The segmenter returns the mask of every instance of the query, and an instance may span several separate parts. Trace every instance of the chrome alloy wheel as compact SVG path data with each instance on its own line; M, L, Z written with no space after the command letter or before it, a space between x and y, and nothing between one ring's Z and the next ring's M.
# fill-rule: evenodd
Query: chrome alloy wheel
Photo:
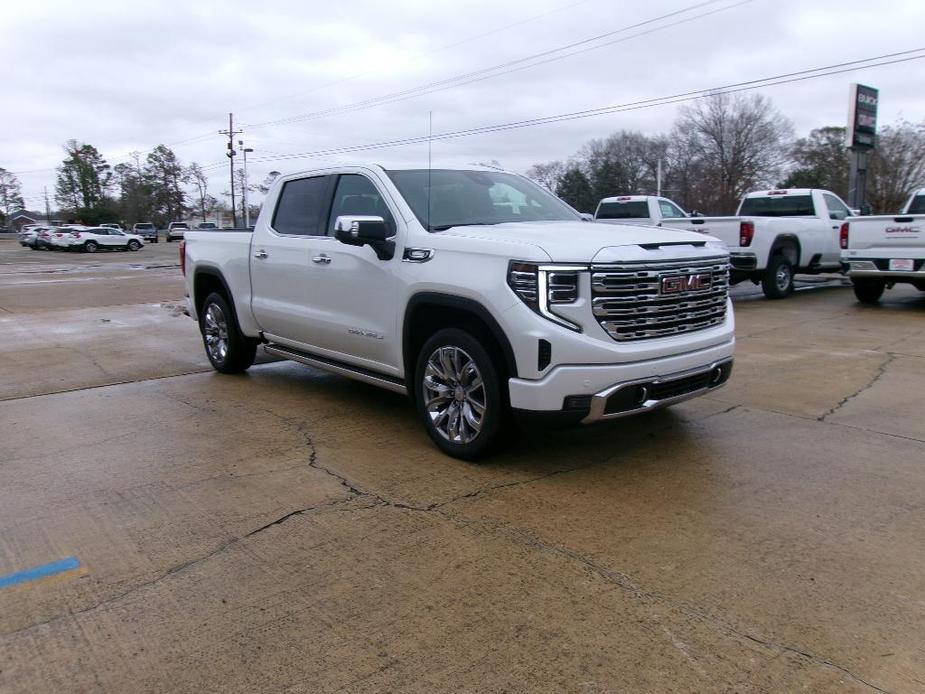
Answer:
M479 436L487 406L485 385L481 374L475 362L467 352L455 346L444 346L437 349L428 358L423 379L424 408L436 431L444 438L452 443L467 444Z
M790 266L783 262L777 269L775 275L775 282L778 290L783 292L788 289L792 280L792 274Z
M203 331L208 352L214 361L223 362L227 354L228 348L228 328L226 318L221 307L213 303L208 306L204 316L204 326Z

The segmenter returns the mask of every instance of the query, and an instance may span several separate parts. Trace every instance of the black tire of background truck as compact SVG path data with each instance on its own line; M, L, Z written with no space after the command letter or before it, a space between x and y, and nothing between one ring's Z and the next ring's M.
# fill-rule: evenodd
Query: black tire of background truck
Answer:
M769 258L768 264L762 278L762 289L766 297L770 299L780 299L785 298L793 292L794 286L794 269L792 263L783 255L774 255Z
M858 278L852 279L853 289L856 297L859 302L867 304L874 304L878 303L885 289L885 282L876 279Z
M509 420L509 405L503 392L498 367L481 343L468 332L455 328L447 328L437 332L426 341L418 355L414 376L415 400L427 433L440 450L453 457L471 461L484 457L496 448L501 439L503 424ZM424 379L429 358L441 347L455 347L462 350L472 360L484 383L484 412L478 433L471 441L464 443L453 442L443 436L437 429L426 411L424 389Z
M231 374L240 373L247 370L255 362L258 341L242 334L238 326L235 314L228 301L222 294L214 292L209 294L203 304L199 317L200 330L207 356L214 369L220 373ZM215 305L223 318L226 332L226 351L223 358L215 356L209 347L206 325L206 317L212 305Z
M93 241L88 241L83 245L83 250L88 253L95 253L98 249L98 244Z

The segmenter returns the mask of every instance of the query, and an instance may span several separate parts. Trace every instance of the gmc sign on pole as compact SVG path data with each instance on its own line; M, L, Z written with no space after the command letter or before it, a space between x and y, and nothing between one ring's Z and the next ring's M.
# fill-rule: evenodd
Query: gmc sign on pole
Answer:
M850 90L847 147L858 150L868 150L874 148L875 140L879 93L877 89L859 84L850 84Z

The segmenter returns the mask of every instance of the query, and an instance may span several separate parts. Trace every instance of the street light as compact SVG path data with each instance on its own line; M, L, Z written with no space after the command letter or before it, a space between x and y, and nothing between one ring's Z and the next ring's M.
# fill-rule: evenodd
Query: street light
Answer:
M239 144L242 148L243 156L243 165L244 177L242 194L244 211L244 220L245 228L250 228L249 217L249 212L247 200L248 183L247 166L247 154L255 151L251 148L244 148L243 140L239 140Z

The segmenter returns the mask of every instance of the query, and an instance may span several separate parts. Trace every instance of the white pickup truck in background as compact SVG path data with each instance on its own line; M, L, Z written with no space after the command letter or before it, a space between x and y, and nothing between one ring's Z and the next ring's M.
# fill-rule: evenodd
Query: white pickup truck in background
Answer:
M786 297L793 291L793 280L796 273L813 274L824 272L842 272L838 229L851 212L847 205L834 193L817 189L784 189L749 193L741 200L736 217L694 217L682 219L663 219L662 227L679 227L708 234L724 241L730 249L733 284L748 279L761 284L766 297L774 299Z
M510 413L534 419L590 423L644 412L707 393L723 385L731 374L735 324L728 294L728 252L722 243L703 234L627 225L607 226L585 222L576 211L526 178L489 168L445 169L389 169L370 165L327 168L277 178L268 194L253 231L186 231L181 255L192 316L198 320L208 358L218 372L235 373L251 367L259 343L267 352L411 396L430 438L444 453L470 459L487 453L507 429ZM345 399L341 416L354 417L357 411Z
M686 219L690 216L682 210L676 203L664 197L645 195L626 195L604 198L599 202L594 215L593 221L612 224L638 224L659 226L664 219Z
M842 226L840 234L841 254L847 274L851 278L856 297L863 303L877 303L885 289L899 283L911 284L920 290L925 291L925 189L921 189L912 194L899 215L849 217Z

